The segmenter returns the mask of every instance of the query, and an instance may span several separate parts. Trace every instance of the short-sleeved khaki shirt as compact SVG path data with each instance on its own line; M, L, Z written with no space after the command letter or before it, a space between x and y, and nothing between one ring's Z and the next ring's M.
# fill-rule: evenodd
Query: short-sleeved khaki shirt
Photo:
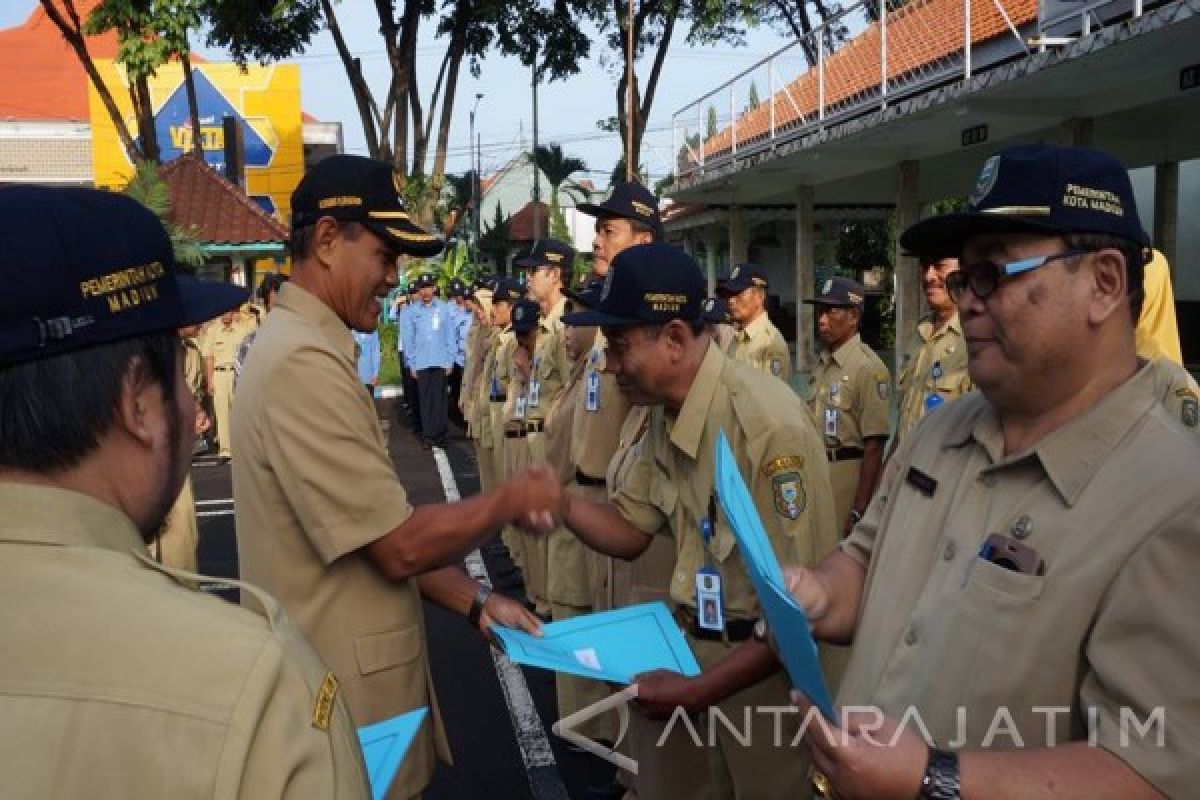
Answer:
M809 406L827 448L833 450L845 447L861 448L866 438L888 436L889 425L891 380L887 368L870 347L856 334L831 354L828 350L822 350L811 380L812 386Z
M967 370L968 353L958 314L956 313L943 327L935 332L933 316L927 316L920 321L904 353L898 372L896 384L899 397L899 413L895 435L897 441L906 437L929 411L959 397L972 389L973 385Z
M232 368L237 352L238 347L248 331L235 321L231 326L227 327L218 320L210 324L204 340L204 356L213 358L215 367L220 368Z
M620 446L622 425L630 409L629 403L619 390L614 376L605 371L605 354L607 341L602 332L598 330L591 350L587 356L587 364L583 378L584 386L578 398L572 433L572 458L577 466L587 477L596 479L605 478L611 461ZM589 402L588 385L596 390Z
M532 420L543 419L571 376L572 366L565 349L565 340L562 334L563 324L561 320L565 307L565 298L561 298L549 313L541 315L539 319L539 331L531 358L530 376L527 385L527 417Z
M431 709L429 721L418 735L392 787L400 797L421 792L433 772L435 743L442 758L449 758L428 668L421 598L415 581L391 582L376 569L363 549L404 522L413 512L388 455L372 401L359 382L352 333L330 309L295 283L282 286L273 310L259 330L240 383L233 410L233 482L241 575L275 595L337 676L356 724L365 725L426 705Z
M1187 370L1177 363L1166 358L1159 358L1150 362L1150 367L1154 377L1156 394L1160 399L1170 416L1180 421L1186 429L1194 433L1200 433L1200 388Z
M770 320L768 315L765 311L743 328L735 330L732 342L726 352L736 360L744 362L766 373L785 381L789 380L791 373L791 359L787 344L783 336Z
M4 775L4 797L16 800L51 797L219 799L370 797L355 730L337 687L313 651L265 593L253 590L262 602L252 611L185 587L149 558L133 523L115 508L86 495L47 487L0 482L0 634L5 654L0 660L0 761Z
M1200 442L1185 434L1160 405L1150 368L1144 367L1130 380L1027 452L1005 457L999 419L985 397L975 392L930 416L890 460L879 492L842 549L868 569L853 654L838 697L841 704L877 706L897 719L913 708L939 746L984 747L993 724L1016 731L1026 748L1088 738L1089 733L1169 797L1189 797L1200 784L1200 711L1193 686L1200 669L1200 635L1195 616L1200 604L1200 494L1193 476L1200 474ZM1044 575L1019 573L978 557L986 537L992 533L1005 534L1033 549L1044 562ZM1160 707L1164 709L1163 741L1132 734L1123 747L1120 736L1122 713L1143 723ZM1014 747L1012 735L991 736L992 747Z
M781 564L813 564L832 551L838 539L826 455L800 399L787 385L721 353L714 343L710 347L677 417L667 414L661 406L652 410L636 463L629 467L612 500L623 516L644 533L653 534L666 524L675 540L677 557L670 589L673 602L695 610L695 575L702 566L711 565L721 574L727 619L746 620L759 616L759 604L727 520L718 510L710 543L706 547L699 527L714 506L715 450L718 433L724 429Z

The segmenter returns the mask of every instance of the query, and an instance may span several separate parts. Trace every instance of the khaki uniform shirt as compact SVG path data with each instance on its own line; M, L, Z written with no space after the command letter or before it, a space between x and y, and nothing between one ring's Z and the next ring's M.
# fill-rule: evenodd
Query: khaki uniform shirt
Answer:
M210 325L204 338L203 353L205 357L213 357L215 368L232 368L237 354L238 347L248 331L235 321L230 327L226 327L218 320Z
M580 394L573 422L571 452L574 463L588 478L603 478L620 444L622 425L630 409L629 403L619 390L615 377L604 371L607 342L602 332L598 330L591 350L587 356L587 364L583 378L584 386ZM594 403L589 406L588 385L595 386Z
M510 412L514 407L516 395L524 390L518 378L514 373L512 358L518 344L511 326L502 331L498 339L493 358L492 375L500 391L498 398L489 400L492 434L492 446L497 452L498 458L505 447L505 427Z
M715 450L718 432L725 431L776 554L782 564L814 564L834 549L838 536L825 452L798 397L783 382L764 379L758 371L721 353L712 343L677 416L668 415L662 407L653 408L636 464L631 466L612 500L622 515L641 531L651 535L667 524L674 539L677 558L669 592L674 603L695 610L695 575L701 567L712 565L721 575L726 617L731 620L751 620L759 616L759 603L724 514L717 512L711 540L706 547L699 527L714 506Z
M908 435L929 410L930 396L937 396L943 403L956 399L972 389L973 385L967 371L968 353L959 318L956 314L935 334L933 316L926 316L920 322L904 353L896 383L899 397L899 414L895 436L898 441ZM933 409L942 404L935 399Z
M1200 433L1200 390L1191 375L1180 364L1165 358L1160 358L1150 362L1150 367L1155 381L1155 392L1170 415L1181 422L1186 428L1194 433Z
M337 676L356 724L365 725L423 706L430 706L429 723L422 726L392 786L400 797L422 791L433 771L435 743L442 758L449 758L429 672L421 598L415 581L390 582L371 562L363 548L402 524L413 512L387 453L373 404L359 381L352 333L329 308L292 282L281 287L274 309L260 329L243 374L233 416L233 480L241 575L274 593Z
M493 447L491 416L491 397L496 351L500 343L502 334L497 328L490 327L479 358L480 362L477 368L477 377L472 390L472 402L469 420L472 435L480 445L489 449Z
M1200 711L1193 686L1200 669L1200 580L1200 494L1192 477L1200 472L1200 446L1159 405L1150 368L1143 368L1129 381L1026 452L1005 457L999 419L983 394L974 393L931 416L889 462L879 494L841 549L868 569L853 653L838 699L841 704L873 705L898 718L912 707L939 746L981 748L999 714L1001 728L1015 730L1026 748L1088 738L1090 717L1096 743L1117 755L1168 797L1192 796L1200 782ZM1018 573L977 557L986 536L998 532L1021 540L1044 560L1043 575ZM1120 743L1122 706L1141 723L1158 707L1165 707L1163 742L1131 733L1126 747ZM1020 747L1008 733L990 737L992 747ZM1065 709L1054 715L1036 710L1045 707Z
M565 340L562 334L563 324L561 320L565 307L565 297L561 299L549 313L541 315L539 319L539 332L531 358L530 376L527 385L527 415L529 419L545 419L550 408L571 376L572 366L565 349Z
M468 334L464 352L464 364L460 387L460 409L467 420L469 429L475 399L478 379L492 328L473 319Z
M862 448L866 437L887 437L889 428L891 379L887 368L870 347L856 334L831 354L827 349L821 352L818 365L813 372L809 406L818 429L823 436L826 448L833 450L845 447Z
M204 383L205 379L203 357L199 345L195 339L186 337L182 339L185 357L184 365L185 379L193 396L198 402L204 397Z
M788 382L791 374L791 360L787 344L782 335L770 320L768 315L765 311L753 321L742 329L736 331L728 354L735 359L749 364L760 370Z
M169 570L150 561L134 524L115 508L86 495L55 488L2 483L0 493L0 636L5 650L0 662L0 762L4 772L4 798L86 797L94 800L144 798L212 800L219 798L370 798L356 733L337 687L316 655L266 594L252 589L259 602L254 612L183 587Z

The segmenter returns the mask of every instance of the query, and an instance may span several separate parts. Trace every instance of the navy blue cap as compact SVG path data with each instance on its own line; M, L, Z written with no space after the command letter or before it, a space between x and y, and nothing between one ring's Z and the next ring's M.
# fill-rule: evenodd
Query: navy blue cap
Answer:
M765 269L759 265L747 262L734 266L728 278L721 280L718 284L716 290L718 294L727 295L738 294L748 288L755 287L766 289L769 285Z
M341 154L327 157L308 170L291 196L292 228L296 229L315 224L322 217L328 216L343 221L358 221L402 253L422 257L436 255L445 247L442 239L418 226L411 220L404 203L402 178L386 163L361 156Z
M540 314L540 306L532 300L522 299L514 304L511 319L511 326L514 333L521 334L529 333L537 327Z
M1002 150L984 163L968 201L968 211L943 215L920 221L903 232L900 241L910 252L925 256L959 256L968 238L982 234L1025 233L1047 235L1086 233L1113 235L1148 248L1149 240L1140 223L1131 184L1125 166L1107 153L1086 148L1045 145L1019 145Z
M524 295L524 290L517 281L507 278L497 278L493 286L493 302L502 302L515 303L521 299Z
M418 289L422 288L433 287L437 285L436 276L432 273L428 272L424 272L419 274L413 284L414 287Z
M585 285L576 289L564 289L564 294L573 301L577 308L593 309L598 305L603 289L604 282L596 277L587 281Z
M468 293L468 288L464 282L458 278L454 278L449 282L448 292L450 297L465 297Z
M514 266L525 269L535 269L543 267L557 267L562 269L565 275L569 275L574 264L575 250L567 243L554 239L543 239L534 243L528 253L514 260Z
M820 285L817 297L803 300L805 304L841 307L862 307L865 299L865 290L862 284L851 279L839 276L827 279Z
M170 238L156 215L128 196L94 189L29 186L0 188L0 219L6 220L0 235L0 278L6 288L0 297L0 366L41 359L92 346L170 330L204 322L239 306L249 298L248 289L177 275Z
M497 276L490 274L481 274L473 282L473 288L477 290L484 289L492 290L497 279Z
M583 203L575 207L581 212L600 219L611 218L621 218L637 221L653 229L657 234L661 235L662 225L657 198L647 188L636 182L619 182L614 184L608 198L599 204Z
M681 249L668 244L658 242L629 247L616 256L610 266L598 304L593 310L564 315L564 323L575 326L608 326L612 327L663 324L672 320L697 321L702 317L706 286L704 275L693 259Z
M703 316L705 321L714 324L730 324L730 320L727 300L724 297L718 296L708 298L704 301L703 308Z

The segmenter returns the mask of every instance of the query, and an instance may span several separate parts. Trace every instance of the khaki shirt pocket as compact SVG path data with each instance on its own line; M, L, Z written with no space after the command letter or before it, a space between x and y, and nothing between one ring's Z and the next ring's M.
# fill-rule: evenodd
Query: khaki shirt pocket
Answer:
M407 665L415 661L422 651L422 636L419 627L414 625L401 629L358 637L354 641L355 656L361 675L370 675L384 670Z

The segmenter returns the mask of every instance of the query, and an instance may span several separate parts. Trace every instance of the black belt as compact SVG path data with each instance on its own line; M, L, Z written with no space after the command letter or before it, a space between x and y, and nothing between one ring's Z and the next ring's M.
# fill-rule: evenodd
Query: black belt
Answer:
M503 403L507 401L506 393L501 395L490 395L490 402L497 403Z
M606 479L602 478L597 478L589 476L577 468L575 474L575 481L582 486L606 486Z
M216 371L234 371L235 368L232 366L215 366L214 369Z
M506 438L524 438L526 435L526 431L523 429L506 429L504 433Z
M527 433L540 433L544 431L545 427L545 421L541 419L532 419L527 421L526 428Z
M836 450L827 450L827 458L830 463L849 460L862 459L864 455L864 449L855 447L844 447Z
M724 632L709 630L700 627L694 610L688 607L676 606L676 619L681 625L693 638L702 640L740 642L750 639L753 635L756 620L734 620L726 619Z

